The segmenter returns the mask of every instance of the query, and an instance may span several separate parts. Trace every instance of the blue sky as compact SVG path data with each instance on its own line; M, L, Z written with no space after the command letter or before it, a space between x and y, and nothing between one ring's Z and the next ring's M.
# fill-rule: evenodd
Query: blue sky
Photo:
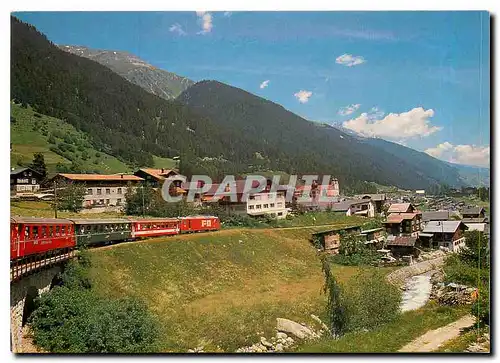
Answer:
M52 41L58 44L82 45L94 48L129 51L155 66L195 80L213 79L241 88L277 103L307 119L340 125L366 136L380 137L400 143L448 161L474 165L489 165L489 143L490 133L489 14L485 12L191 12L39 12L35 13L15 13L20 19L34 25Z

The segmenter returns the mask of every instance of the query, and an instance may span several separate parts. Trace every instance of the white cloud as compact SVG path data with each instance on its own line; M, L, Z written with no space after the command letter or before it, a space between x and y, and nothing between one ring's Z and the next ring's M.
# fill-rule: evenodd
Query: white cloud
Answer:
M429 148L425 150L426 153L432 156L449 162L461 164L488 167L490 162L490 146L462 145L454 145L448 142L444 142L433 148Z
M421 107L399 114L391 113L381 119L376 116L376 112L380 112L377 108L375 113L363 113L358 117L344 122L342 126L364 136L371 137L377 137L386 138L394 140L403 140L416 137L426 137L442 129L441 127L431 125L429 118L433 117L434 113L432 109L425 110Z
M270 81L271 80L266 80L262 82L259 87L261 88L259 89L263 89L267 87L268 87L268 85Z
M232 14L232 12L227 11L223 13L223 16L226 17L230 17Z
M362 104L352 104L345 107L340 108L338 112L339 115L344 116L349 115L358 110L361 105Z
M375 120L384 116L385 114L385 112L381 110L377 107L372 107L368 113L368 117L372 120Z
M294 94L294 95L298 100L301 103L307 103L309 99L312 95L312 93L311 91L301 90L300 91Z
M183 36L181 35L186 35L186 33L182 28L180 24L176 23L172 25L171 26L169 29L170 32L178 33L176 34Z
M339 64L349 67L350 67L361 64L366 62L366 60L361 56L354 56L350 54L344 54L336 58L336 63Z
M205 34L210 33L213 27L212 19L212 15L208 12L202 11L197 11L196 14L199 18L199 21L201 25L202 29L201 31L196 34Z

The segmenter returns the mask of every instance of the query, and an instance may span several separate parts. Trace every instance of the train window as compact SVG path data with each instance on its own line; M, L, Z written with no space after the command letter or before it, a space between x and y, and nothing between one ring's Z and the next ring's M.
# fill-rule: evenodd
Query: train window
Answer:
M60 235L60 226L56 226L55 229L55 235L58 236Z
M34 238L38 238L38 234L39 230L38 226L34 226L33 228L32 226L32 235Z
M55 236L54 235L54 231L53 227L54 228L53 226L49 226L48 229L50 238L51 237Z
M61 235L64 235L62 236L66 235L66 226L61 226Z
M87 233L91 233L92 226L91 225L87 225L86 230L87 228Z
M29 226L26 226L25 229L25 238L26 240L29 236L29 228L30 230Z

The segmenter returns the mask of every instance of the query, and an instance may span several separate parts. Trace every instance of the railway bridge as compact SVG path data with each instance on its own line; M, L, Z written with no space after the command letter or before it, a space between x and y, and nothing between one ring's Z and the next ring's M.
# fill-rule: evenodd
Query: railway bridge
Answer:
M10 339L11 351L14 353L22 353L24 333L23 327L30 313L32 312L34 299L40 295L48 291L57 283L59 273L62 272L67 261L75 256L74 252L61 255L54 256L41 260L25 263L21 265L11 266L10 303L10 312L11 316L10 327L11 334Z

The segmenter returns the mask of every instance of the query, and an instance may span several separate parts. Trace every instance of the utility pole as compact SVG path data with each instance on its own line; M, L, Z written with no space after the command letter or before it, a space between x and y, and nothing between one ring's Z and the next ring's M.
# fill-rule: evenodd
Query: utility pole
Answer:
M57 203L57 185L55 179L54 182L54 208L55 216L56 220L58 218L57 215L57 208L58 210Z
M141 185L141 189L142 201L142 215L144 218L145 214L144 199L144 185Z

